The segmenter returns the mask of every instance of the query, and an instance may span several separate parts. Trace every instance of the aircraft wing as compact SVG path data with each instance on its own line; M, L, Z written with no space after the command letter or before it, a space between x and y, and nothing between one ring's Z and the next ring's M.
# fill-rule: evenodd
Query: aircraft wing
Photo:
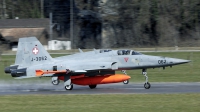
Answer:
M117 62L82 62L84 63L80 63L70 64L69 66L65 66L67 67L65 68L75 72L81 70L89 71L91 70L95 70L110 69L114 70L118 69L118 67Z
M114 70L118 69L118 67L117 62L81 62L83 63L78 62L80 63L75 63L71 64L73 63L66 65L67 66L62 69L59 69L55 71L51 70L44 70L40 69L36 70L31 69L27 69L28 72L32 74L31 75L27 74L26 76L22 76L15 79L21 79L28 78L39 77L54 76L56 74L68 74L70 72L73 74L83 74L88 72L91 71L107 69L110 70Z

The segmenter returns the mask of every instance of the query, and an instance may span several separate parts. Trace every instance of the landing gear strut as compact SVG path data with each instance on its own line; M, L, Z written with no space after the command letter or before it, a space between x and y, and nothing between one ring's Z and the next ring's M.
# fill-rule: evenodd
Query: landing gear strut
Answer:
M126 70L122 70L122 72L126 75L127 75Z
M64 77L64 86L66 90L72 90L73 88L73 84L71 82L70 74L70 70L66 69L66 75Z
M142 73L145 77L145 82L144 87L145 89L149 89L151 86L149 82L148 81L147 71L146 73L147 70L146 69L142 69Z
M127 80L123 81L124 84L128 84L129 82L129 80ZM122 70L122 72L126 75L127 75L126 70Z

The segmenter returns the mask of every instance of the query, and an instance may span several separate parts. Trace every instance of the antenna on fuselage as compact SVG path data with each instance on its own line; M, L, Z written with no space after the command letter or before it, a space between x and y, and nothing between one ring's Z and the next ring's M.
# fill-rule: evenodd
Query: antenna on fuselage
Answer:
M94 47L93 49L96 54L98 53L98 52Z
M78 49L80 53L84 53L83 52L80 48Z

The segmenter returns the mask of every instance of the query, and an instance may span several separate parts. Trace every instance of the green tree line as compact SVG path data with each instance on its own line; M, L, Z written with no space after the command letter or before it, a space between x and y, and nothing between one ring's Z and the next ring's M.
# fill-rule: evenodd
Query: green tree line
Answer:
M118 0L112 1L107 2L107 6L118 3L116 7L110 7L119 13L113 17L112 16L105 19L111 24L111 25L114 30L114 35L110 38L113 42L110 47L115 46L145 46L200 46L200 1L198 0Z
M100 14L102 18L102 30L104 30L106 35L102 34L107 40L107 47L122 47L126 46L130 47L157 46L200 46L200 0L109 0L105 0L103 5L101 5L102 0L75 0L76 7L80 10L91 10ZM7 18L11 19L16 17L23 18L41 18L41 13L40 0L6 0L8 17ZM61 0L57 0L58 2L64 2ZM105 42L101 45L104 47ZM56 0L48 0L52 2ZM95 47L93 46L89 46L90 48Z
M40 0L7 0L5 1L6 3L6 9L7 17L5 18L10 19L15 19L15 17L22 18L40 18L41 16L40 4Z

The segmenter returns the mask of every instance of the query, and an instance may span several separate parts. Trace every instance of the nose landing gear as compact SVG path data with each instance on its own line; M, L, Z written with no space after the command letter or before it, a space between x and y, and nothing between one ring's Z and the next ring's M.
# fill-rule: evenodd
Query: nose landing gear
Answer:
M149 89L151 86L149 82L148 82L144 84L144 87L145 89Z
M147 70L146 69L142 69L142 74L143 74L145 78L145 82L144 87L145 89L149 89L151 86L149 82L148 81L147 71L146 73Z

